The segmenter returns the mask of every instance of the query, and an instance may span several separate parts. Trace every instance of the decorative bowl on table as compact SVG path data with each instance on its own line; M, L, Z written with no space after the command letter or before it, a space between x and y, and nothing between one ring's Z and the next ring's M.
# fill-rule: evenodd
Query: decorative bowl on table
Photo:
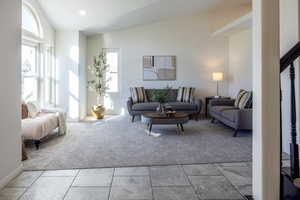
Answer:
M168 117L172 117L173 116L176 114L176 110L175 112L172 107L168 105L166 106L165 107L165 112Z
M166 111L166 115L169 117L171 117L175 116L176 112L177 111Z

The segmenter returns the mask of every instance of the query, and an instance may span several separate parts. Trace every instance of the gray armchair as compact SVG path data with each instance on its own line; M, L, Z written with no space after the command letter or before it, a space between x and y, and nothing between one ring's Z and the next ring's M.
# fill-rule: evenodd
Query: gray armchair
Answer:
M238 109L240 108L234 106L234 101L236 100L230 99L214 99L216 100L211 100L209 104L209 112L212 118L213 123L215 119L230 127L234 129L235 130L233 136L233 137L237 137L238 131L243 130L252 130L252 109Z

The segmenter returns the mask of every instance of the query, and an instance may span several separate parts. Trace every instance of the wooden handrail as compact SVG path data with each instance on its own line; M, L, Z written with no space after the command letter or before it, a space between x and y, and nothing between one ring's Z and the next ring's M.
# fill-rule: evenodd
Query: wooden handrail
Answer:
M287 68L300 56L300 40L296 45L283 56L280 60L280 73L281 73Z

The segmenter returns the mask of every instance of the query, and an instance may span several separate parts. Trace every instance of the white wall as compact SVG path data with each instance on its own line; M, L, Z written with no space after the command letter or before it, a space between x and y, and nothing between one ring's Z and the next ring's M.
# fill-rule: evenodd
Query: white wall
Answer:
M58 106L68 111L68 115L70 119L79 119L79 67L78 69L79 61L79 33L76 31L56 31L56 66L57 80L57 85L56 89L57 95L56 94L57 99L56 101Z
M1 37L0 38L0 67L1 71L0 76L0 94L1 98L0 109L2 114L0 118L0 188L2 187L21 170L21 112L20 114L21 106L21 44L21 1L17 0L8 0L4 1L0 1L0 22L1 26L0 33Z
M252 28L247 28L249 29L234 34L229 36L229 55L228 78L228 95L234 98L237 94L240 89L244 89L247 90L252 91L253 86L252 85L252 71L253 67L252 62Z
M294 46L300 39L299 35L300 33L299 28L300 24L299 13L299 4L300 4L298 0L281 0L280 3L280 52L282 56ZM290 125L291 121L290 120L290 81L289 70L287 69L281 76L282 92L283 98L282 105L283 113L282 111L283 122L282 127L283 125L283 150L289 153L290 133L291 130ZM299 133L299 121L299 117L300 108L299 99L298 97L297 101L298 117L297 115L298 121L297 125L298 129L298 135ZM295 66L297 75L296 78L299 86L299 66L296 62L297 65ZM297 87L297 95L299 98L299 90L300 87Z
M120 74L120 93L118 98L113 98L112 101L116 102L114 112L121 113L123 109L126 110L125 104L129 94L129 87L138 86L143 86L147 88L162 88L168 85L176 88L180 86L192 86L196 88L196 96L202 98L208 95L216 95L216 83L211 80L212 72L221 71L226 73L228 64L228 39L224 38L217 38L212 36L212 33L221 26L244 14L233 10L227 12L221 10L217 12L202 13L201 15L184 17L167 20L152 24L139 26L124 30L106 33L88 37L88 48L87 53L88 63L91 64L92 58L95 55L103 48L119 48L121 53ZM142 70L142 57L145 55L175 55L177 58L177 81L143 81ZM95 94L88 92L88 108L90 109L92 105L96 103L96 99ZM228 91L226 81L221 84L221 94L226 96Z
M79 86L79 90L80 108L80 119L82 119L86 116L87 110L87 92L86 87L87 87L86 68L86 60L87 42L87 38L84 34L80 33L79 34L79 75L80 73L79 80L80 84Z
M78 120L85 116L86 108L86 84L85 71L86 39L84 35L77 31L56 31L56 60L57 84L56 88L57 92L57 105L62 108L68 111L68 116L70 120Z

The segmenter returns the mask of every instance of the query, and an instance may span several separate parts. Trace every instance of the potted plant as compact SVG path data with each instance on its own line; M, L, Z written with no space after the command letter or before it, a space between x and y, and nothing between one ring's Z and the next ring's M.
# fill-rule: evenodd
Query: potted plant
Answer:
M99 54L100 55L94 56L92 65L88 66L88 70L91 74L93 77L93 79L88 81L87 83L88 87L89 90L96 93L97 101L97 105L93 106L91 111L93 115L96 119L102 119L104 116L105 107L101 104L101 97L103 97L106 93L107 88L108 90L107 84L109 80L109 79L106 78L106 74L108 70L109 66L107 63L106 57L106 53L107 52L103 51Z
M163 113L165 112L165 108L164 108L163 104L167 102L168 96L169 95L167 90L156 90L155 92L154 90L153 97L155 101L160 103L158 109L157 107L157 111Z

